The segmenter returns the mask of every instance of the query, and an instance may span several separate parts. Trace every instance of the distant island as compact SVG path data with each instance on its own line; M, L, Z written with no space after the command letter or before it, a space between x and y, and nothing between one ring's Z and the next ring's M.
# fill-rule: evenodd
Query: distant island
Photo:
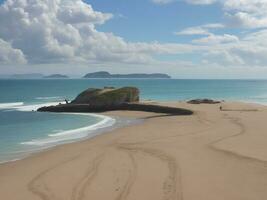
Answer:
M7 74L5 78L16 79L38 79L43 78L43 75L39 73L32 73L28 74L17 74L10 75L8 76Z
M63 79L70 78L68 76L60 74L54 74L46 76L42 77L44 78L51 79Z
M0 76L0 78L11 79L64 79L69 78L69 77L65 75L59 74L44 75L39 73L30 73L28 74L18 74L4 75Z
M124 79L122 78L129 79L136 79L140 78L155 79L169 79L172 77L167 74L159 73L153 73L149 74L143 73L121 74L112 74L108 72L104 71L99 71L97 72L89 73L82 77L83 78L89 78L87 79L94 78L111 78ZM69 76L62 74L57 74L45 75L38 73L32 73L30 74L17 74L5 75L0 76L0 78L20 79L66 79L70 78Z
M86 74L83 78L141 78L162 79L170 79L171 77L169 75L160 73L145 74L143 73L125 74L111 74L108 72L104 71L100 71L98 72L90 73Z

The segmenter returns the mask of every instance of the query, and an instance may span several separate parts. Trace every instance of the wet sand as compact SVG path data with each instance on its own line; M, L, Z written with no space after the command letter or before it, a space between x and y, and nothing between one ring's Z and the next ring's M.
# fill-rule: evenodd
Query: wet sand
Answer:
M213 105L191 105L181 102L179 103L160 103L165 105L191 109L195 112L193 116L169 116L152 113L121 111L103 113L112 116L124 116L136 118L146 118L143 123L121 128L84 141L59 146L45 152L38 153L25 159L0 165L0 199L13 200L81 200L89 199L96 200L220 200L267 200L267 108L261 105L229 102ZM223 111L218 108L222 105Z

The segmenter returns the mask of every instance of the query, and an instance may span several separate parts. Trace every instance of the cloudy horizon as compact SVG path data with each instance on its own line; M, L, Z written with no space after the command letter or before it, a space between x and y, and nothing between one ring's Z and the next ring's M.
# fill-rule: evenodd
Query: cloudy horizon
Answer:
M105 70L114 73L131 73L135 72L146 73L160 72L169 74L176 78L266 78L267 71L267 0L154 0L118 1L96 0L6 0L0 2L0 74L39 73L48 74L61 73L73 76L78 76L90 72Z

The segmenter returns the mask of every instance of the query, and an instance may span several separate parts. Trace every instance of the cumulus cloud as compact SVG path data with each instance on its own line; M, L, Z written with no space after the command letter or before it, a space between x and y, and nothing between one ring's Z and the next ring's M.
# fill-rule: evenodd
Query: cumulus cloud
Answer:
M0 63L7 64L16 63L25 64L26 62L26 60L23 54L23 52L18 49L14 49L9 43L4 41L5 40L0 39Z
M69 0L71 1L57 0L7 0L0 6L0 38L11 44L16 49L20 49L27 58L30 63L41 63L63 61L73 59L81 60L85 59L80 50L85 48L89 50L91 47L83 41L94 38L97 33L95 29L95 25L104 23L107 20L112 17L112 15L94 11L91 6L80 0Z
M203 52L203 56L204 56L206 61L211 63L215 63L219 65L226 66L242 66L253 67L258 66L267 67L267 39L266 41L267 35L267 29L259 31L253 33L249 33L242 37L237 40L237 38L225 43L220 43L220 45L210 45L207 51Z
M153 57L156 54L173 54L184 53L193 51L194 46L190 45L176 44L161 44L156 42L150 43L133 43L127 42L122 38L110 33L101 32L96 29L96 25L102 24L111 19L113 15L108 13L97 12L88 4L80 0L6 0L0 7L0 36L1 40L8 44L24 58L28 63L33 64L60 63L103 63L107 62L112 63L150 63L155 61ZM2 48L5 46L1 43Z
M220 3L225 16L225 20L221 22L213 24L208 24L186 28L175 33L177 36L184 35L200 37L191 41L194 45L190 47L193 54L201 57L206 66L239 67L249 68L254 67L267 67L267 0L210 0L181 0L191 4L198 4L207 5L215 3ZM251 30L248 32L236 35L223 33L225 28L227 29L235 27L238 30ZM175 1L154 0L155 3L161 4L175 2ZM215 34L214 31L218 31L220 34ZM263 30L258 30L259 27Z
M97 26L102 24L113 17L112 14L95 11L90 5L80 0L7 0L0 7L0 63L10 64L14 62L24 64L74 63L106 65L114 64L118 65L161 66L165 64L169 66L177 66L178 64L186 66L193 66L193 63L186 63L181 60L173 62L164 63L156 59L158 55L168 55L172 54L195 55L202 57L208 65L233 66L267 66L267 29L246 34L238 37L231 34L215 34L213 31L227 27L227 24L218 23L208 24L187 28L176 33L178 35L192 35L200 37L187 44L173 43L164 43L154 42L150 43L140 42L128 42L112 33L101 32L97 30ZM265 11L258 11L258 7L253 4L250 6L243 4L232 4L239 1L233 0L231 5L228 0L223 4L225 12L234 17L238 12L242 12L255 19L251 24L258 24L257 27L264 27L264 25L260 25L259 21L263 19ZM196 4L208 4L214 1L194 1L192 0L187 3ZM242 23L237 21L236 27L249 19L242 19Z
M225 0L223 4L224 4L225 9L230 10L240 10L246 12L262 13L266 13L267 11L266 12L267 1L265 0L252 0L254 1L248 0Z
M194 44L198 46L205 46L206 48L202 53L203 61L212 65L216 64L222 66L267 66L267 61L266 57L267 53L267 11L267 0L226 0L224 1L220 1L226 20L216 24L210 24L186 28L176 33L178 35L192 35L200 37L191 41ZM223 33L223 28L235 28L238 30L251 30L249 32L237 35L227 34ZM218 29L221 29L219 35L213 32ZM258 28L264 29L259 32Z
M247 13L241 12L237 12L239 13L231 14L226 14L227 21L227 25L230 27L243 28L251 28L251 29L267 27L267 16L262 18L258 18L254 16Z
M225 13L226 18L227 20L226 25L232 27L254 28L258 28L267 27L267 1L265 0L179 0L189 4L198 5L208 5L216 3L220 3ZM178 0L153 0L151 1L157 4L166 4L180 1Z
M252 28L260 28L267 27L267 1L265 0L252 0L254 1L248 0L225 0L227 1L222 1L223 7L227 21L226 24L229 26L233 27Z

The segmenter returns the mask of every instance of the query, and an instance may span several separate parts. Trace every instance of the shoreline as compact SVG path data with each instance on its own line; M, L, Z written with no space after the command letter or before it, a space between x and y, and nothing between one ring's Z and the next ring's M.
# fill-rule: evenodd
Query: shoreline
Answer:
M166 199L175 200L179 199L192 200L198 199L203 200L239 200L250 199L265 200L267 196L266 188L267 182L267 135L264 131L267 127L265 120L267 116L267 106L236 102L223 102L222 106L230 111L219 111L219 105L192 105L181 102L160 102L159 104L184 108L194 110L195 114L191 116L170 116L153 113L130 111L117 111L102 113L103 115L144 119L142 123L134 124L116 129L89 139L68 144L63 144L33 155L22 160L0 164L0 197L4 199L45 199L88 199L118 199L119 195L122 199L157 200Z
M85 140L89 140L99 135L104 134L116 129L133 124L140 122L135 119L122 118L114 116L114 117L109 116L105 115L90 113L59 113L57 114L78 115L92 116L97 117L103 119L95 124L75 129L72 129L53 134L48 134L48 138L39 139L23 142L19 144L34 146L32 148L27 150L23 150L19 151L6 153L6 159L0 160L0 165L6 163L13 162L25 159L39 153L45 152L62 145L80 142ZM46 141L55 137L61 137L56 141ZM70 137L72 138L62 138L62 136Z
M20 158L15 158L10 160L6 160L0 161L0 166L12 162L20 161L31 157L54 149L61 146L76 143L82 142L88 140L94 139L94 138L102 135L103 134L107 134L121 128L134 125L140 123L144 122L145 118L132 118L121 113L126 112L136 112L134 111L124 110L118 111L109 111L98 113L78 113L72 112L74 113L64 112L56 113L56 114L79 115L86 115L99 117L104 119L102 120L105 121L105 117L115 121L112 124L102 128L102 127L96 129L92 131L87 129L98 124L102 124L102 121L92 125L75 129L68 130L63 132L70 132L78 130L83 129L90 132L85 136L73 139L63 140L58 143L54 144L41 148L30 151L22 151L17 154L21 154ZM224 100L220 103L214 105L222 105L223 103L244 104L255 106L266 106L267 109L267 103L265 104L260 103L256 102L240 101L224 101ZM26 106L22 104L23 108L15 107L18 111L29 111L28 107L32 108L33 106L37 111L38 105L56 105L56 102L52 103L37 104ZM194 106L194 104L189 104L182 100L183 101L153 101L154 103L162 105L171 105L177 103L182 103L182 104ZM160 113L146 112L144 110L145 116L148 115L158 114ZM224 110L230 112L231 110ZM232 110L234 111L241 111L239 110ZM109 113L116 113L115 115ZM208 104L201 104L204 105L210 105ZM61 132L56 134L62 134ZM138 112L143 112L141 111L135 111ZM23 143L28 143L27 141ZM13 107L14 106L15 104L11 106ZM50 137L50 133L48 136Z
M65 132L71 132L79 130L90 131L90 133L87 133L86 136L76 138L72 139L62 140L58 143L47 146L29 151L25 151L17 152L22 155L20 157L9 160L0 160L0 165L18 161L29 158L37 154L44 152L49 151L61 146L84 141L92 139L99 136L103 134L107 134L114 131L114 130L133 125L140 123L145 119L143 118L129 118L129 116L124 116L120 117L121 113L126 112L136 112L134 111L123 110L119 111L109 111L98 113L81 113L61 112L55 114L79 115L84 115L95 116L103 119L103 120L95 124L88 126L75 129L68 130L58 133L54 134L50 134L47 136L52 137L49 135L56 135L61 134ZM260 103L256 102L241 101L224 101L224 100L220 103L214 105L221 105L225 102L225 103L242 104L246 104L254 106L266 106L267 109L267 103L265 104ZM24 112L25 111L30 111L28 107L37 109L39 105L56 105L56 101L51 103L37 104L26 106L22 104L23 108L15 107L16 110ZM176 103L180 103L188 105L195 105L193 104L189 104L184 101L153 101L154 103L162 105L171 105ZM103 123L101 122L108 118L112 121L112 125L108 124L107 126L98 128L93 130L87 130L92 126L98 125ZM144 112L149 115L151 114L160 114L158 113L148 112ZM119 113L118 116L113 114L110 115L109 113ZM11 108L14 108L15 103ZM231 110L224 110L230 112ZM234 111L241 111L239 110L232 110ZM208 104L201 104L204 105L210 105ZM143 111L135 111L137 112L141 112ZM30 143L28 142L22 142L25 143ZM11 154L16 154L16 152Z
M0 168L1 166L2 165L7 165L14 162L22 161L26 159L31 159L31 157L34 157L50 151L56 150L56 149L66 145L69 145L82 142L89 141L93 139L102 135L111 133L117 130L118 129L124 128L129 126L133 126L144 122L145 118L138 118L126 116L119 114L117 115L111 114L108 112L104 112L99 114L91 113L66 113L62 112L57 114L79 115L93 115L100 116L104 118L106 117L115 120L114 124L111 124L113 125L102 128L100 128L94 131L92 135L88 134L87 136L78 138L79 139L67 140L63 141L54 145L43 147L45 148L38 149L28 152L22 152L20 153L25 153L24 156L10 160L4 161L0 161ZM128 112L126 111L114 111L115 113L118 112ZM83 127L80 129L86 128L88 127ZM93 126L96 124L88 126ZM78 129L73 129L76 130Z

